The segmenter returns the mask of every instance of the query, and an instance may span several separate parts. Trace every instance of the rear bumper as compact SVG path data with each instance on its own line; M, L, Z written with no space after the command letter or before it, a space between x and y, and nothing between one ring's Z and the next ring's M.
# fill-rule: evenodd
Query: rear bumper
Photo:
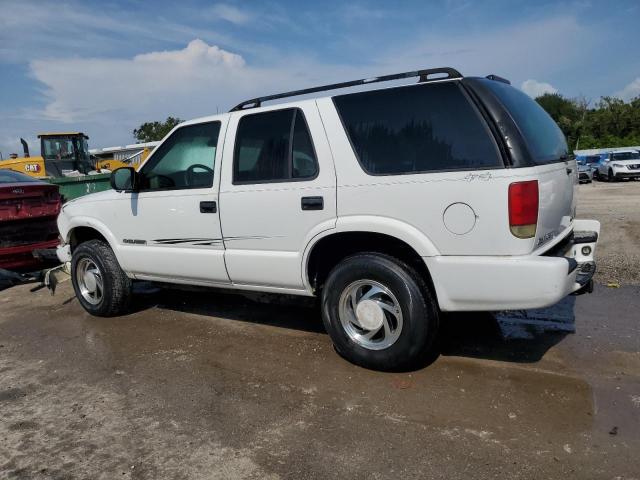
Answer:
M589 289L592 276L595 272L594 255L601 224L594 220L574 220L574 236L563 242L556 251L538 255L502 257L490 256L441 256L424 258L433 280L440 308L444 311L485 311L542 308L552 305L571 293L578 293Z
M42 261L32 255L34 250L55 248L60 243L58 239L48 241L18 246L2 248L0 250L0 268L11 270L11 269L24 268L39 265Z

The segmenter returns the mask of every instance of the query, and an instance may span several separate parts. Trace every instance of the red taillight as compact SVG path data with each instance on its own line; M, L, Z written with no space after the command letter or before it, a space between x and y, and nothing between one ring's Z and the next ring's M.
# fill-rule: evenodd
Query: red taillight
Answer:
M531 181L513 183L509 185L508 206L509 204L509 221L510 229L513 235L519 238L530 238L535 236L537 222L538 218L539 196L538 183L536 179Z

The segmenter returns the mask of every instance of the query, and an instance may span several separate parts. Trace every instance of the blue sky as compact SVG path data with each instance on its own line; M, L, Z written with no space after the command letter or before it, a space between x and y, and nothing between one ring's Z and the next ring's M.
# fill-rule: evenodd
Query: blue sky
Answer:
M627 99L640 94L640 1L473 1L465 0L316 2L277 1L255 2L153 1L63 1L0 0L0 150L5 158L12 152L20 152L19 137L34 142L38 131L81 130L89 134L92 148L134 143L131 131L142 122L172 115L187 119L222 111L249 97L323 83L436 66L454 66L467 75L500 74L532 95L555 90L567 96L583 96L595 103L600 96L615 95Z

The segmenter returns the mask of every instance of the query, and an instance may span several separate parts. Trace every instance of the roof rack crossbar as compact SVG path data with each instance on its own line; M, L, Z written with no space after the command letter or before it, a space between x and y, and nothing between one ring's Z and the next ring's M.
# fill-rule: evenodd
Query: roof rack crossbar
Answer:
M419 82L424 82L443 79L462 78L462 74L455 69L448 67L426 69L363 79L326 85L265 96L252 99L240 103L230 110L230 112L243 110L249 108L261 107L262 102L279 99L344 88L374 83L390 81L414 77L419 77ZM445 76L434 77L434 75L445 74Z

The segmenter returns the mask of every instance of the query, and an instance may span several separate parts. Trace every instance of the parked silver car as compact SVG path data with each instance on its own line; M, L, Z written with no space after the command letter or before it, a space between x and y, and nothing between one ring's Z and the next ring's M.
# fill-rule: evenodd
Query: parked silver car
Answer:
M581 159L577 159L578 175L578 179L579 183L591 183L593 179L593 173L594 169L592 165L588 162L586 157Z

